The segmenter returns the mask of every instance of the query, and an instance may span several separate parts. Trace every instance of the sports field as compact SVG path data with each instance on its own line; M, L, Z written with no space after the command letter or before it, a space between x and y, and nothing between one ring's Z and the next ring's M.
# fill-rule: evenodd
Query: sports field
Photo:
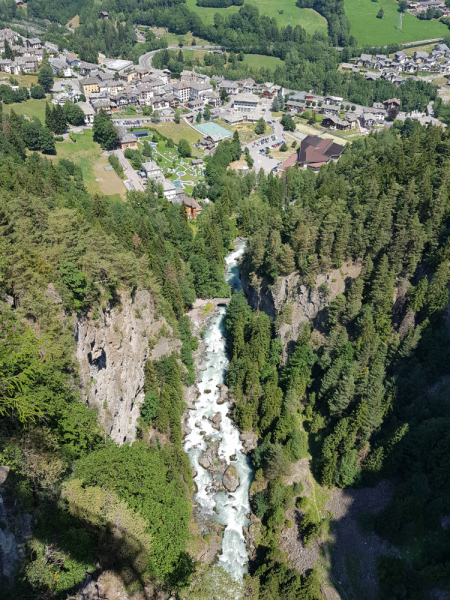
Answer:
M403 16L402 30L398 29L399 20L398 3L394 0L380 0L376 3L369 0L344 0L345 12L351 24L351 34L357 39L359 47L366 44L376 46L425 40L449 35L449 29L443 24L437 21L422 21L406 12ZM385 11L382 19L375 18L381 8Z
M298 23L308 32L312 34L316 31L320 31L327 32L327 20L312 9L301 9L296 7L295 0L246 0L247 4L255 5L258 8L260 13L276 19L279 27L284 27L289 24L294 28ZM207 8L196 6L196 0L186 0L186 4L189 9L198 14L205 23L212 24L214 19L214 14L218 13L224 16L238 12L240 7L236 6L221 9L217 8Z
M210 122L196 125L196 129L198 129L202 134L206 135L210 135L219 134L224 138L229 137L232 135L228 130L221 126L216 123Z

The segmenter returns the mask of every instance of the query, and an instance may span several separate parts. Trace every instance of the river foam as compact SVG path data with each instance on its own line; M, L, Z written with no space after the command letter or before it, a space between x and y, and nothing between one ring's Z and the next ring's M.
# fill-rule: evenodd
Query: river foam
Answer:
M249 501L249 490L253 477L253 471L249 458L242 452L243 448L238 429L228 416L229 404L218 404L220 392L216 385L224 384L229 362L226 350L225 330L224 326L225 308L220 306L217 313L209 322L204 338L206 348L203 356L202 365L207 369L199 372L198 390L199 394L194 410L190 411L188 426L192 431L184 439L184 449L189 455L191 464L197 473L195 480L198 490L194 498L200 506L204 516L225 526L222 541L222 552L219 558L219 564L237 580L241 580L247 570L248 554L242 528L249 523L247 516L251 509ZM236 467L241 483L234 493L218 491L211 474L198 463L209 442L219 441L218 454L219 458ZM231 287L241 291L238 262L244 253L245 245L242 241L226 258L227 269L226 278ZM223 415L219 431L215 430L208 418L219 412ZM202 423L200 428L194 425L198 422Z

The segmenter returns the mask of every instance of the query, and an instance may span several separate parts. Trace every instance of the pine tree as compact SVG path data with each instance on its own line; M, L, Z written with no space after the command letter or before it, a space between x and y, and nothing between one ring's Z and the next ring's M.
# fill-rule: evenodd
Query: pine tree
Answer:
M46 93L49 93L54 83L54 80L52 68L49 63L47 59L42 61L38 74L38 82L44 89Z
M437 268L428 287L426 305L428 314L431 315L437 311L441 310L448 304L449 293L447 285L450 278L450 272L448 260L444 260Z
M5 38L4 45L4 49L5 59L13 60L14 58L14 54L7 40Z
M52 130L59 135L64 133L67 129L67 120L62 106L58 104L53 109L52 121L54 129Z
M47 128L51 131L54 131L55 128L53 114L53 109L50 105L49 102L46 102L45 111L45 124Z
M338 455L335 451L331 455L331 457L325 460L322 470L321 479L321 485L325 487L333 487L335 481L335 477L337 465Z
M55 154L56 152L54 137L50 130L45 127L41 127L39 134L39 144L41 152L45 154Z
M344 324L348 323L356 317L361 309L362 305L362 296L363 292L364 282L362 277L359 277L353 281L348 291L346 305L344 314L342 318Z
M272 372L266 384L261 404L260 415L259 428L263 435L266 434L273 424L275 419L280 415L283 397L282 391L278 386L278 380L276 372Z
M280 268L280 273L283 275L288 275L296 270L295 259L295 255L292 249L289 244L283 244L282 247L279 260Z

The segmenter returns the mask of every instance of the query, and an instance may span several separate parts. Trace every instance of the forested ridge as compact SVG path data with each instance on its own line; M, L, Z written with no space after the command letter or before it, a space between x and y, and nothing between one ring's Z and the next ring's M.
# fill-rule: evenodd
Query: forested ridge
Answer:
M29 126L49 132L40 121L28 121L12 112L3 116L0 137L0 283L1 287L0 368L0 464L9 467L8 490L15 497L16 514L31 513L33 520L33 536L26 546L26 561L8 598L65 598L97 565L116 571L131 589L142 588L144 582L176 592L186 587L196 567L188 549L193 484L189 460L181 448L181 415L184 409L182 385L195 381L192 351L198 346L184 312L198 296L227 296L230 292L223 275L224 256L235 236L236 226L225 206L222 212L220 200L202 215L195 230L188 224L185 212L162 197L162 188L128 194L127 203L87 193L80 167L65 159L47 158L33 151ZM122 292L132 296L137 289L149 289L157 315L163 315L182 344L180 353L148 361L145 367L145 398L140 425L142 441L119 447L98 426L97 413L80 401L80 383L74 355L73 327L75 318L99 319L99 308L120 307ZM247 195L254 184L232 174L233 199ZM160 432L162 443L148 443L148 430Z
M239 223L249 239L242 269L254 287L297 272L305 284L313 287L317 276L350 261L362 260L361 274L331 302L325 318L315 324L323 340L311 326L305 325L286 364L281 360L282 342L276 335L279 326L292 318L292 306L285 305L273 323L263 312L252 312L242 294L234 295L227 311L226 327L229 331L232 357L227 380L236 398L235 418L243 429L256 429L262 442L252 456L257 480L270 481L268 489L253 496L254 509L265 525L266 538L258 550L262 581L273 546L273 535L283 523L283 509L302 491L283 487L280 477L289 473L291 463L311 453L313 473L324 487L371 486L384 477L395 477L397 485L389 505L372 521L373 530L399 549L395 556L378 558L380 598L426 598L433 585L447 589L450 584L448 565L449 537L440 520L450 511L449 479L446 473L450 437L449 392L449 329L444 317L448 302L449 260L449 134L438 128L423 128L408 121L404 126L352 143L337 164L332 163L317 174L292 168L285 177L259 181L257 195L241 203ZM302 526L305 541L325 532L330 522L314 520L306 498L299 497L296 505L303 511ZM325 297L330 291L326 282L318 289Z
M318 518L299 484L288 486L282 480L294 463L311 455L312 473L324 488L373 486L383 477L395 481L395 492L388 506L370 522L374 531L397 548L395 556L378 558L379 598L426 598L431 587L449 589L449 534L443 524L450 511L450 493L447 469L450 439L448 326L445 321L449 277L449 189L450 133L436 127L425 128L410 120L348 145L338 164L332 163L318 173L291 168L281 177L251 173L241 177L226 167L242 155L238 135L220 144L206 165L206 185L197 186L195 196L212 200L192 226L178 206L169 203L154 184L145 192L128 192L126 203L88 193L78 164L37 153L40 138L54 139L41 122L26 120L12 112L1 115L0 148L0 319L0 463L9 467L8 483L16 497L18 510L30 512L34 520L33 536L27 546L27 560L10 598L65 598L96 565L117 572L131 589L141 589L146 580L179 597L201 597L202 584L189 591L198 569L191 552L190 524L193 486L190 463L182 448L181 416L185 408L182 386L196 381L192 353L198 346L185 313L197 297L222 297L231 294L224 277L224 257L238 234L248 239L241 270L251 283L270 285L295 272L306 286L314 287L317 275L351 262L361 264L361 274L334 299L322 319L304 327L286 363L278 327L290 319L289 304L273 320L261 311L252 311L242 293L233 295L225 316L231 359L227 382L236 401L233 414L241 429L257 431L260 443L251 457L256 473L251 505L262 526L248 597L275 600L321 599L319 569L304 575L292 568L277 542L288 509L296 505L300 511L303 542L326 536L333 517ZM132 296L137 289L149 289L156 308L182 342L181 352L146 362L139 442L118 447L99 427L96 413L80 401L80 384L74 357L73 320L98 314L99 307L120 307L120 291ZM318 290L326 298L330 291L325 283ZM49 120L63 117L62 109Z

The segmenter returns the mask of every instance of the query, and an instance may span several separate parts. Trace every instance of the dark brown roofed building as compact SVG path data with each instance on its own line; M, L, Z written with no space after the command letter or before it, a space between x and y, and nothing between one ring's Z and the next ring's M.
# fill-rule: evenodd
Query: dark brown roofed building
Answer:
M201 212L202 208L194 198L187 197L184 193L183 195L180 195L180 203L182 202L186 209L187 219L196 219L197 215Z
M335 143L331 140L327 139L323 139L314 135L309 135L301 141L297 154L299 166L303 168L309 167L316 169L332 160L336 162L344 151L344 146Z

